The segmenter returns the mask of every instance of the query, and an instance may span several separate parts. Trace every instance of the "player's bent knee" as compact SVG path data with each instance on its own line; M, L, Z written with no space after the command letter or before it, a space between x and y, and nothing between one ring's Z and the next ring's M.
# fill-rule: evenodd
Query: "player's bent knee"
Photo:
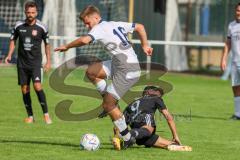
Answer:
M35 91L39 91L43 89L42 88L41 83L34 83L34 89Z
M104 72L102 68L102 64L100 63L94 63L96 64L92 64L91 67L90 65L86 71L86 74L89 80L94 81L96 81L97 78L103 79L106 78L105 72Z
M29 92L30 92L30 86L28 85L22 85L21 88L22 93L25 94Z
M91 69L87 69L86 74L89 80L94 81L96 79L96 75Z

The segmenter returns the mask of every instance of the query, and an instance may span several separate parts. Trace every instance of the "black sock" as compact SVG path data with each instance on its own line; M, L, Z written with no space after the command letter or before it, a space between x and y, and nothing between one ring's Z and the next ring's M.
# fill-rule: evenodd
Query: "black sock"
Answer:
M148 129L144 128L135 128L130 131L133 136L137 139L140 139L151 136L151 133Z
M36 91L36 93L38 97L39 103L41 104L42 110L44 114L47 113L48 113L48 108L46 100L46 98L45 94L43 90L39 90L41 91Z
M27 94L22 93L23 99L24 104L27 112L28 116L33 116L33 114L31 100L30 92L25 93Z

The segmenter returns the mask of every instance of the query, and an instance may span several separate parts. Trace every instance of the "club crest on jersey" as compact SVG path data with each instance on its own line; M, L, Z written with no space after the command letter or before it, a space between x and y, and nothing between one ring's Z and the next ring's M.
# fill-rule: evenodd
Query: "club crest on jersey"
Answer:
M38 30L32 30L32 35L35 36L36 36L38 32L36 31Z

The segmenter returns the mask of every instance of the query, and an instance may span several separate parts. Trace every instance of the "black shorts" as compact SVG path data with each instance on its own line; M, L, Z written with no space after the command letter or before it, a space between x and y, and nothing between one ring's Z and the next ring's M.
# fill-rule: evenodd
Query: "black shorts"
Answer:
M143 138L141 139L137 139L136 142L137 145L145 145L143 146L150 148L148 147L153 147L157 140L158 140L159 136L155 134L155 130L150 137Z
M157 140L158 140L159 136L155 134L156 128L155 120L154 119L154 115L152 114L142 114L138 116L134 119L134 121L129 123L131 128L132 129L136 128L140 128L145 125L150 126L154 128L153 134L152 132L151 136L145 138L139 139L136 140L136 144L139 145L144 145L146 147L153 147Z
M33 84L34 83L40 82L40 84L42 79L41 75L41 71L42 69L41 67L33 68L21 68L17 67L18 77L18 85L29 85L31 80L32 80Z

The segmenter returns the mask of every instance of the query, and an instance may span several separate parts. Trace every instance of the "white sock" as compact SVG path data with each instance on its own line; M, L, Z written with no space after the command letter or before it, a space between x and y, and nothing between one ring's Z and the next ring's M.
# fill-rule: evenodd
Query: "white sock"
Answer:
M106 90L107 86L106 81L104 80L99 81L96 85L96 89L101 93L99 94L104 94Z
M118 128L122 137L124 141L128 141L130 139L131 135L128 131L126 121L125 123L125 119L124 114L122 117L117 120L113 122L117 128ZM123 135L121 134L124 130L125 133L127 130L127 134Z
M240 96L236 97L234 97L235 113L235 116L240 117Z

